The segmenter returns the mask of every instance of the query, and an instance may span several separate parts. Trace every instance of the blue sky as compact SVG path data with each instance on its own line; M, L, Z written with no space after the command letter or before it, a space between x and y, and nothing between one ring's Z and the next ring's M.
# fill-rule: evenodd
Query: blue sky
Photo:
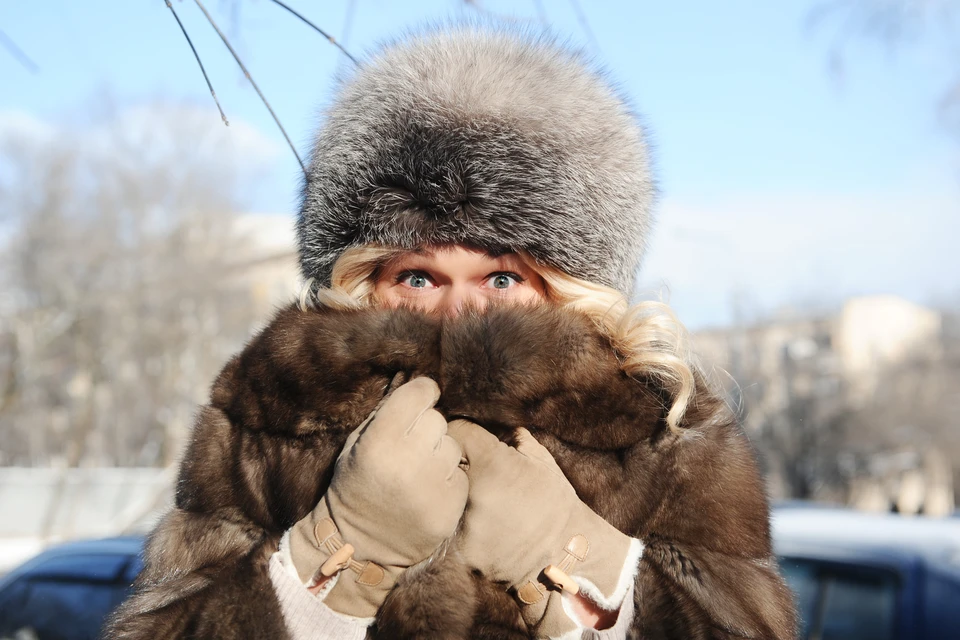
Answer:
M554 31L593 51L632 99L650 129L663 196L658 225L641 279L646 290L666 288L681 317L694 327L729 322L734 296L759 316L785 305L833 304L852 294L895 293L920 302L956 303L960 298L960 186L960 142L947 136L937 119L936 103L960 67L950 67L937 40L892 51L877 44L853 40L844 49L843 74L833 73L828 63L835 30L830 23L811 30L808 17L821 0L629 2L580 2L594 38L588 37L569 0L542 1ZM0 118L19 123L25 116L46 122L74 122L106 91L121 105L187 100L211 110L211 127L221 127L193 57L163 0L44 1L0 4L0 26L41 68L34 75L0 51ZM206 0L304 154L342 60L332 46L268 0L247 0L232 17L227 2ZM192 1L174 4L189 29L237 136L258 132L265 170L247 195L247 209L294 218L300 170L260 102ZM412 1L356 0L347 46L358 54L425 21L476 15L455 0ZM343 33L349 2L288 2L335 35ZM480 2L485 10L537 22L535 2Z

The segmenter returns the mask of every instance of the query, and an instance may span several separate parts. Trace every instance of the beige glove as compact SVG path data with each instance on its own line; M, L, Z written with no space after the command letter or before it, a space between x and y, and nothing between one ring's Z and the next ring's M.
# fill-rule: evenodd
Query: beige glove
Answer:
M367 420L350 435L338 459L329 489L314 510L290 530L290 547L292 560L302 580L308 584L321 573L327 576L340 572L337 582L323 600L332 610L358 617L373 617L404 569L429 557L443 541L454 534L466 502L468 485L464 471L459 466L462 454L458 443L447 435L447 421L433 408L439 397L439 388L430 378L417 378L397 388Z
M475 424L460 420L449 424L449 434L459 441L468 462L469 496L458 546L464 560L491 580L505 582L521 604L521 613L530 630L538 637L557 637L578 627L563 611L560 589L575 593L583 586L595 599L608 600L617 589L622 569L630 548L631 539L606 522L580 500L548 451L524 429L518 431L519 442L516 449L501 442L493 435Z

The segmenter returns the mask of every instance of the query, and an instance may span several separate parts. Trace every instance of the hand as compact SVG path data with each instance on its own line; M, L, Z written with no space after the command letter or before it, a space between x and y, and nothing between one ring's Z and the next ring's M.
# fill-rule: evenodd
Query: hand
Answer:
M469 566L479 570L489 579L506 583L521 604L521 613L529 628L539 637L555 637L576 629L577 625L564 613L558 588L577 594L581 587L597 602L609 601L618 590L620 575L631 544L631 539L606 522L579 499L548 451L524 429L519 430L517 448L510 447L479 426L462 420L449 424L449 433L459 441L468 463L469 495L462 532L458 537L458 549ZM559 570L551 581L544 573L548 567Z
M340 570L340 576L324 601L332 610L359 617L373 617L402 570L429 557L443 541L454 534L466 502L468 487L466 475L460 467L461 451L457 442L447 435L447 421L433 408L440 396L436 382L421 376L397 388L367 420L350 435L338 459L329 489L314 510L290 530L291 557L303 582L310 584L319 573L328 576Z

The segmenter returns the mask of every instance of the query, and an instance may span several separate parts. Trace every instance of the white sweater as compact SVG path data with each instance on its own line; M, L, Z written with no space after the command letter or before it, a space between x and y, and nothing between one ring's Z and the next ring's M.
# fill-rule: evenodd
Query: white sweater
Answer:
M326 583L318 595L311 594L300 580L289 556L284 535L280 550L270 558L269 573L289 632L292 640L364 640L368 626L373 622L373 618L358 618L337 613L324 604L323 598L336 581L336 576ZM566 634L562 640L624 640L634 616L633 597L633 583L643 545L635 539L622 570L620 583L628 585L621 602L619 616L614 627L600 631L583 627L573 636Z

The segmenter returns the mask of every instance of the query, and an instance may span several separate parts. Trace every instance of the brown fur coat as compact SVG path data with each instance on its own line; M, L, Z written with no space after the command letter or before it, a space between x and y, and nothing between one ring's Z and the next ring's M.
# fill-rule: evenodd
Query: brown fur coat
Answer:
M439 409L449 418L467 417L509 441L514 426L526 426L553 455L581 498L609 523L646 544L637 577L632 638L790 638L795 635L792 599L779 576L771 549L767 501L751 447L725 404L698 380L699 394L686 415L682 437L665 427L667 395L651 381L624 375L610 345L583 316L543 306L535 308L504 308L444 321L407 310L309 311L287 308L226 365L213 387L210 403L201 409L178 479L176 505L148 539L145 568L131 597L114 616L106 632L109 638L283 638L286 634L266 566L283 532L314 507L330 482L334 461L348 434L373 410L396 374L433 376L442 387ZM438 637L527 638L514 601L501 587L459 565L453 553L441 561L407 571L382 607L370 634L379 637Z

